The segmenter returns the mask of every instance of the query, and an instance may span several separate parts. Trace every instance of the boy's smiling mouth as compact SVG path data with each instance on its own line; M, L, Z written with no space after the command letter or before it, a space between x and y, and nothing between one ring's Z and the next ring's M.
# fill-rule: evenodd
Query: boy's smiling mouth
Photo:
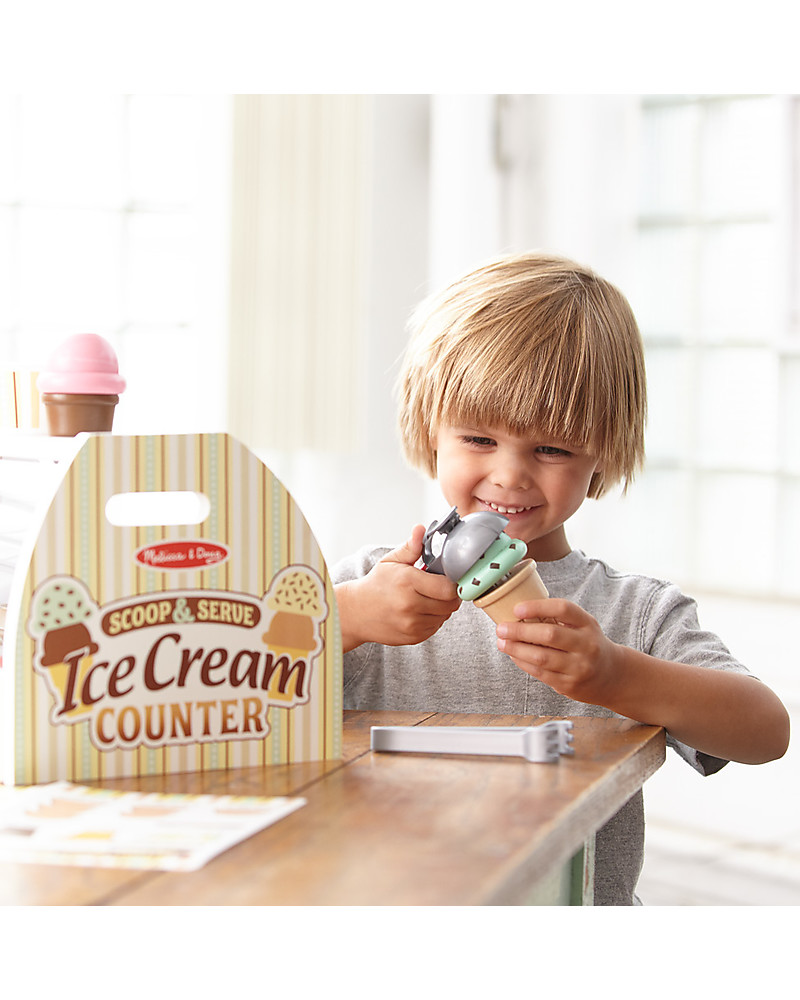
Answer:
M534 509L534 506L521 506L501 505L478 497L479 502L492 510L504 515L514 515L527 512Z

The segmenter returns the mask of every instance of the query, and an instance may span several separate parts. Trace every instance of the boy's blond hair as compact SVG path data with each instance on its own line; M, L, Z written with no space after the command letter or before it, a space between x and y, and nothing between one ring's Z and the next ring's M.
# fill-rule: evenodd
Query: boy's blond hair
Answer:
M543 253L528 253L501 257L475 270L421 304L409 323L411 337L398 382L400 431L403 448L408 462L436 478L435 437L441 425L501 428L520 435L537 434L564 442L600 458L601 467L592 480L587 496L599 497L621 479L626 487L643 461L646 389L642 342L632 310L620 290L588 269L567 259Z

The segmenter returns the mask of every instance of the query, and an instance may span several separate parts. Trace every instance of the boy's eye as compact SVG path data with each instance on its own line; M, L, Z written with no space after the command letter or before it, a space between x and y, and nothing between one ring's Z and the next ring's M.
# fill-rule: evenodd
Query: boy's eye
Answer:
M496 443L492 438L474 435L468 435L463 438L465 444L483 447L488 447L492 446Z
M570 453L564 449L553 446L541 446L537 449L540 454L548 456L568 456Z

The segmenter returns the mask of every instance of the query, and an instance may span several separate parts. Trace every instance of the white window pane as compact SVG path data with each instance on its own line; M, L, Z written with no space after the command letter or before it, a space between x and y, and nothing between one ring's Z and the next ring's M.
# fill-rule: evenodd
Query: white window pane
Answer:
M780 458L782 467L793 474L800 474L800 358L793 357L784 359L781 372L781 399L784 405L784 410L780 424L781 438ZM797 521L800 522L800 506L796 510Z
M195 314L195 270L197 255L193 233L193 222L189 217L146 213L137 213L130 216L128 222L128 259L129 263L128 308L131 320L136 323L146 322L177 323L187 321Z
M678 581L687 579L691 540L683 525L691 522L691 476L686 472L648 468L634 483L625 497L613 494L596 501L586 501L569 522L567 531L570 542L594 556L603 559L620 571L633 572Z
M668 106L647 108L643 121L641 179L640 186L640 206L644 215L660 214L685 215L691 211L695 197L695 148L699 118L699 108L693 105Z
M698 486L698 505L694 520L696 544L697 575L700 586L722 591L766 594L773 590L777 504L777 487L773 477L743 475L710 475L701 477Z
M179 204L190 203L198 194L198 180L202 160L200 139L203 117L200 105L192 97L138 96L130 97L129 115L130 129L130 196L137 201Z
M15 201L19 196L19 175L18 158L19 154L18 123L18 97L9 95L0 95L0 202L6 202Z
M171 327L129 327L121 337L117 352L121 373L126 379L126 390L121 396L115 417L114 430L120 433L187 433L222 429L220 410L225 394L215 390L219 385L219 369L209 370L208 353L198 341L196 330Z
M627 548L625 567L654 577L677 581L685 581L689 575L691 534L685 530L685 525L691 523L692 509L691 475L685 471L650 469L630 487L629 504L625 518L616 526L621 541Z
M778 258L775 228L768 225L731 225L710 228L704 234L699 268L702 279L698 284L700 295L700 325L703 340L715 342L769 342L775 339L780 314L782 270L775 265Z
M123 196L124 159L122 96L111 97L67 94L62 96L52 94L23 97L20 158L21 197L39 204L118 206Z
M780 592L785 595L796 598L800 597L800 524L800 482L787 482L782 485L777 555Z
M698 449L700 462L708 465L738 469L773 470L777 462L778 410L777 402L778 376L776 356L767 350L733 348L704 351L701 357L698 408Z
M734 213L771 213L779 207L781 158L780 107L777 99L768 97L725 101L712 101L707 106L703 130L702 209L706 217Z
M691 353L686 349L657 347L648 344L646 351L646 360L648 391L648 417L646 437L646 452L648 461L677 461L686 462L690 456L691 436L691 423L694 409L691 393L693 383Z
M16 210L0 206L0 330L11 326L16 322L17 314L17 298L16 293L17 283L15 279L16 269L15 263L16 243L15 231L16 227Z
M49 357L62 341L73 334L84 332L100 332L102 336L109 337L107 330L90 329L84 324L58 324L54 322L43 325L33 324L19 326L11 339L14 364L23 369L41 371Z
M796 475L800 466L800 359L778 356L775 347L788 336L786 214L789 139L783 97L724 97L688 101L681 110L674 101L644 107L642 141L644 146L639 260L642 276L631 297L647 345L650 415L647 439L648 459L656 464L634 488L637 496L661 464L683 463L693 484L691 507L680 512L683 537L692 539L685 577L677 557L676 579L726 592L774 593L776 585L795 596L800 590L797 554L800 549L800 487L795 480L777 479L777 468ZM696 354L683 355L663 342L680 336L695 346ZM757 538L758 549L742 555L738 540L746 531Z
M693 292L696 270L694 266L693 235L682 228L646 229L640 233L637 248L635 287L629 297L644 336L686 337L691 329Z
M89 330L117 325L120 319L120 220L116 213L96 211L20 209L20 319L26 323L47 322L58 324L78 324Z

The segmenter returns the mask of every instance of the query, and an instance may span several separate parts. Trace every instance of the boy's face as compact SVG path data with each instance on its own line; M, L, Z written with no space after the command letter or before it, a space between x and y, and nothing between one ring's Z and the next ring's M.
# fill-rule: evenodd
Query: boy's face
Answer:
M521 437L494 427L459 427L444 425L437 434L437 478L445 498L451 506L456 506L460 515L487 510L498 512L508 519L507 534L528 542L528 554L536 560L547 561L561 558L570 552L563 525L578 509L586 497L592 476L600 466L595 456L573 450L563 442L534 435Z

